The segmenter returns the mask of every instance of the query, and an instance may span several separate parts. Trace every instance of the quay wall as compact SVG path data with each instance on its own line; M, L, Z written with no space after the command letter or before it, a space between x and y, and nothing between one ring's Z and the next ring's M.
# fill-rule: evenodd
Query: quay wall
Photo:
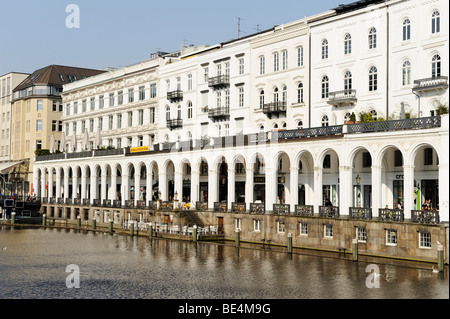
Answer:
M289 233L292 237L292 244L294 248L332 251L337 252L345 251L351 253L353 248L352 244L357 235L357 229L365 229L365 240L358 240L358 254L377 257L429 262L437 262L437 246L439 241L444 247L444 263L449 264L449 229L448 224L419 224L406 221L402 222L392 222L376 220L357 220L342 216L338 218L331 218L314 216L308 217L268 214L256 214L204 211L189 211L189 215L193 215L200 226L212 226L221 232L225 240L236 241L237 226L240 230L239 238L241 242L269 245L287 246ZM106 226L106 221L102 220L107 212L120 215L119 220L142 220L156 224L166 223L170 225L193 225L192 218L184 211L165 211L138 209L72 206L47 204L42 206L41 211L51 218L65 220L75 223L79 214L84 225L89 225L96 215L99 220L98 227ZM420 247L420 233L430 233L431 247ZM387 243L387 233L392 231L396 232L396 244ZM302 226L307 225L307 235L301 231ZM114 227L121 227L120 223L116 222ZM259 227L254 228L257 222Z

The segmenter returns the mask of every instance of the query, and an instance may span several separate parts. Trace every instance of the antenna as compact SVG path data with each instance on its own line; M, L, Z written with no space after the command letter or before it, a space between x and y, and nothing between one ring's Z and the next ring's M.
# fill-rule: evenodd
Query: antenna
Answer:
M240 26L241 18L239 17L237 17L238 21L238 38L240 38L240 35L241 31Z
M261 31L259 23L258 26L257 24L255 29L257 32L258 33Z

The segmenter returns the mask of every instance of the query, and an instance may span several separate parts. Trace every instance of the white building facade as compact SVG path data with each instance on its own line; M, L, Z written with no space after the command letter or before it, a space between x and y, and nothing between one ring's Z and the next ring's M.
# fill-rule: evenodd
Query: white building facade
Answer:
M193 47L65 86L63 97L67 112L64 118L68 152L57 157L38 158L34 170L34 184L40 186L38 196L49 199L84 200L89 204L117 201L121 206L143 204L148 206L159 198L163 201L179 200L205 204L212 209L222 203L229 211L241 203L246 210L259 209L269 212L286 209L291 212L310 210L320 214L329 200L339 215L352 215L352 208L364 208L374 217L384 217L387 209L394 211L400 204L402 219L414 219L424 199L431 199L434 207L439 207L439 220L448 222L448 115L441 115L439 106L448 104L448 3L444 1L395 0L358 2L240 39L208 47ZM108 103L121 97L130 102L112 107ZM135 94L145 92L134 100L127 96L133 86ZM88 144L82 142L86 127L90 135ZM100 122L103 128L98 139L94 134ZM362 123L351 124L352 112ZM371 117L371 123L359 118L361 113ZM84 107L93 98L95 108ZM74 113L75 103L84 111ZM101 145L115 150L97 150Z

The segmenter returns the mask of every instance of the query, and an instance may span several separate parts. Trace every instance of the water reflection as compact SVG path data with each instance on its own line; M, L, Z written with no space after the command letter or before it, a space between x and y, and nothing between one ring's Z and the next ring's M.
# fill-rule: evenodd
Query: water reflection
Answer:
M265 247L242 244L238 249L234 244L206 243L197 243L91 233L69 230L45 229L17 229L13 230L2 228L0 232L0 247L7 246L7 250L0 251L0 298L126 298L177 299L181 298L234 299L324 299L381 298L385 299L400 298L449 298L448 268L446 274L436 274L431 271L431 264L404 264L394 261L384 261L362 258L356 263L351 261L351 255L324 254L312 251L296 252L291 256L281 247ZM67 274L65 270L68 264L77 264L81 272L81 289L67 289L65 283ZM380 289L369 289L366 285L367 274L365 266L376 262L380 272Z

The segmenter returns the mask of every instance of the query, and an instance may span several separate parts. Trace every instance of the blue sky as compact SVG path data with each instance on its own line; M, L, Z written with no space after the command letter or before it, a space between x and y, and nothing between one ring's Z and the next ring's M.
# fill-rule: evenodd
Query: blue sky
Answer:
M264 30L280 24L287 23L337 7L341 3L349 3L354 1L346 0L322 0L318 1L296 0L222 0L156 1L130 0L126 1L112 0L19 0L0 0L0 75L13 71L30 73L37 69L53 64L57 64L91 68L120 67L129 65L149 58L150 53L157 51L169 52L178 50L183 44L214 44L237 38L238 17L241 18L241 36L255 33L257 29ZM80 11L80 28L66 28L66 20L70 13L66 13L66 7L70 4L76 4Z

